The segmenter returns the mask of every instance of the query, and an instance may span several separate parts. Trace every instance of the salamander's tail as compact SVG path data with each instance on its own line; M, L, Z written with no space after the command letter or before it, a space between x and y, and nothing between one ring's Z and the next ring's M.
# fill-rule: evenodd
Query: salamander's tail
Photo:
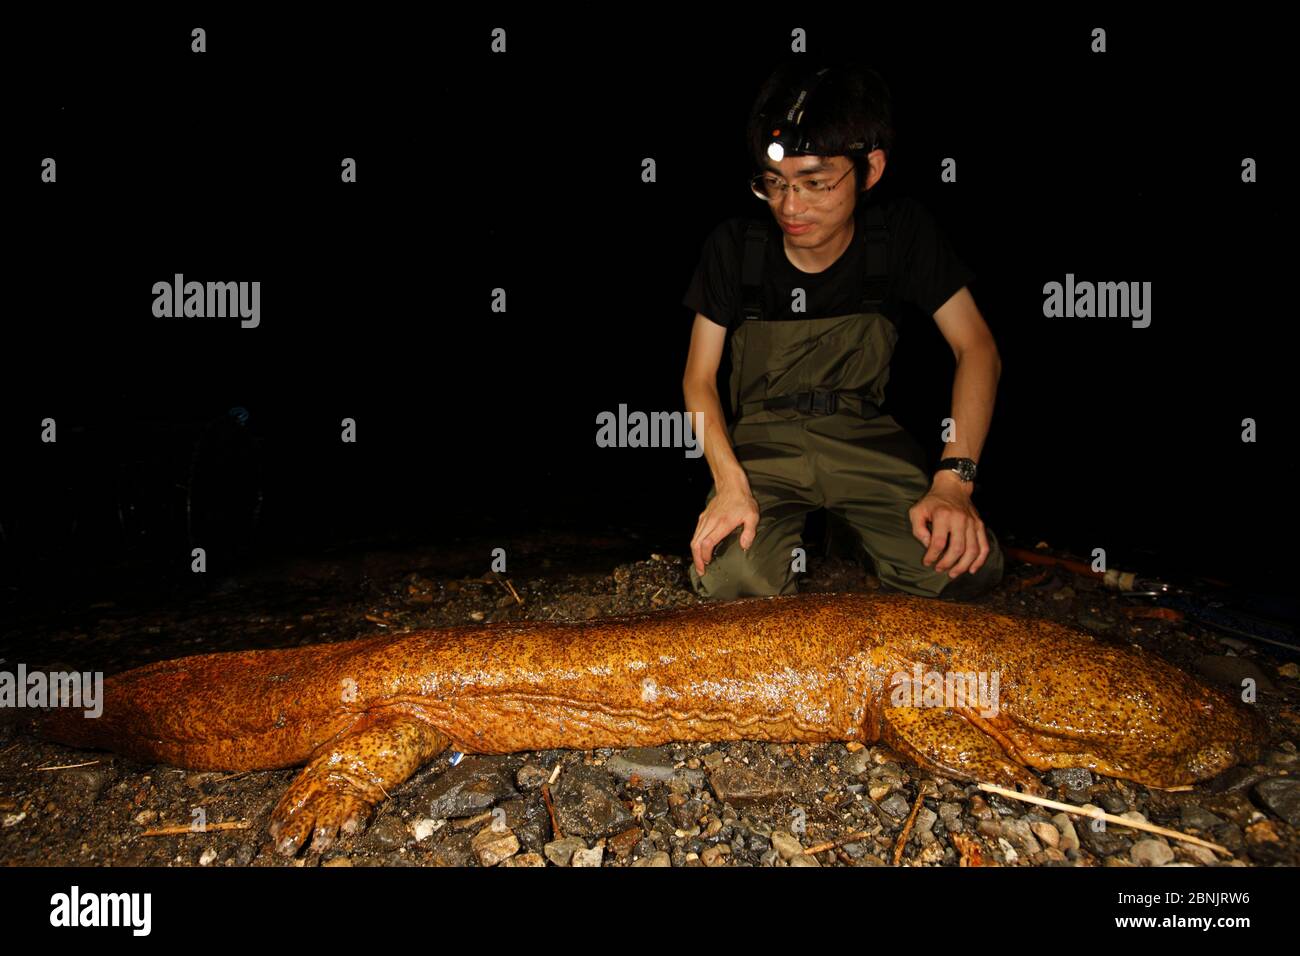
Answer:
M164 763L192 769L230 770L269 769L304 762L320 739L322 725L329 717L316 702L322 697L307 691L319 670L312 665L349 650L350 644L202 655L154 663L105 679L96 715L85 707L58 706L40 717L33 731L40 738L78 748L109 750L145 763Z

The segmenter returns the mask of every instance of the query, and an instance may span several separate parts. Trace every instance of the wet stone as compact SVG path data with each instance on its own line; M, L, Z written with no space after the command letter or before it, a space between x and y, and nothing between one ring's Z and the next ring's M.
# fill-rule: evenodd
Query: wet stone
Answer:
M1107 791L1097 795L1096 799L1096 803L1109 813L1119 815L1127 812L1130 808L1127 800L1119 794L1113 791Z
M509 830L496 831L490 827L486 827L472 838L471 847L477 856L481 866L488 867L493 866L519 852L520 844L516 836Z
M574 837L565 837L565 838L546 844L544 848L544 853L547 859L556 866L569 866L574 853L580 850L585 850L587 846L585 841Z
M515 796L517 792L504 767L484 761L467 759L445 771L429 785L429 816L436 818L453 818L474 816L487 810L499 800Z
M535 764L527 764L516 773L516 784L519 790L526 792L536 790L549 780L551 771Z
M591 848L575 851L569 865L575 868L582 868L587 867L594 868L602 866L603 860L604 847L599 844Z
M1180 809L1180 823L1183 828L1188 829L1208 830L1225 822L1226 821L1198 805L1189 803L1183 805Z
M1022 819L1009 819L1002 822L1002 835L1009 839L1015 847L1028 855L1032 855L1041 851L1041 845L1033 834L1028 823Z
M1235 823L1226 823L1212 830L1212 841L1220 844L1233 853L1241 851L1244 847L1244 835L1241 827Z
M771 842L773 848L783 860L788 860L803 852L803 847L799 840L787 831L772 831Z
M551 792L559 826L564 833L593 838L613 836L635 825L635 820L616 794L611 776L601 768L581 765L566 769Z
M674 762L670 755L662 748L630 748L617 754L609 760L606 766L609 772L621 779L627 780L634 774L644 780L663 782L669 781L679 772L674 769Z
M1142 839L1133 844L1130 850L1130 858L1135 865L1142 866L1161 866L1174 860L1174 850L1158 839Z
M1224 793L1233 792L1249 788L1260 781L1268 778L1269 774L1254 769L1253 767L1239 765L1230 768L1212 779L1206 784L1206 790L1211 793Z
M879 804L880 809L896 819L904 819L910 812L911 807L908 801L899 793L894 793Z
M1285 778L1274 778L1257 783L1254 788L1254 792L1262 804L1293 827L1300 828L1300 780Z
M1131 844L1130 840L1107 829L1097 830L1093 829L1091 820L1081 821L1081 825L1077 828L1077 833L1082 846L1095 855L1105 857L1120 853L1126 853Z
M755 803L775 801L794 794L796 789L795 782L785 775L775 771L758 771L742 765L729 764L709 775L708 782L716 798L737 807Z

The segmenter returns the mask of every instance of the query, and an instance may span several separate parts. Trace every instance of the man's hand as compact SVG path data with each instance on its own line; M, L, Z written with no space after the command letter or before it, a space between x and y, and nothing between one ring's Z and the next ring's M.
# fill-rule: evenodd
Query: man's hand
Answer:
M696 572L702 576L705 572L705 565L712 560L715 546L739 526L744 526L739 542L741 548L747 551L755 539L759 513L757 502L750 492L747 485L730 485L719 489L700 515L696 530L691 542L691 548Z
M948 572L951 579L966 571L974 574L985 562L990 551L984 524L971 501L970 492L952 471L943 471L936 475L930 491L908 510L913 533L928 549L922 563L928 566L938 558L935 570Z

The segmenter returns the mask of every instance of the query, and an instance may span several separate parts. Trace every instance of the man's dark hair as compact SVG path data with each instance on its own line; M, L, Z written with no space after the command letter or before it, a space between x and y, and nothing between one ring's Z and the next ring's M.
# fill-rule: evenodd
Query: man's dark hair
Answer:
M896 140L892 117L892 101L888 88L880 74L859 62L817 63L805 57L781 63L763 84L752 106L747 129L749 150L756 169L766 169L768 137L774 117L783 116L806 83L821 66L831 66L810 97L801 127L812 143L812 153L825 156L846 155L850 143L865 142L869 151L873 143L889 156ZM852 157L856 169L855 190L860 189L868 170L865 152Z

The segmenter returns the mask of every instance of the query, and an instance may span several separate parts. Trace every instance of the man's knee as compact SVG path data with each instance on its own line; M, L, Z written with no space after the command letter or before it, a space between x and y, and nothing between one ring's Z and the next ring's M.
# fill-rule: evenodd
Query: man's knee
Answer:
M725 601L748 597L788 594L797 592L797 582L790 563L790 558L779 551L759 549L757 539L747 553L739 545L739 530L727 537L719 546L712 561L706 565L705 575L700 576L692 563L688 571L693 589L702 598L713 601Z
M990 549L983 565L974 573L964 572L952 579L947 572L936 572L932 565L927 569L923 564L919 568L877 568L881 582L891 587L920 596L931 597L947 601L968 601L983 595L1000 583L1004 574L1004 557L995 535L986 528Z

